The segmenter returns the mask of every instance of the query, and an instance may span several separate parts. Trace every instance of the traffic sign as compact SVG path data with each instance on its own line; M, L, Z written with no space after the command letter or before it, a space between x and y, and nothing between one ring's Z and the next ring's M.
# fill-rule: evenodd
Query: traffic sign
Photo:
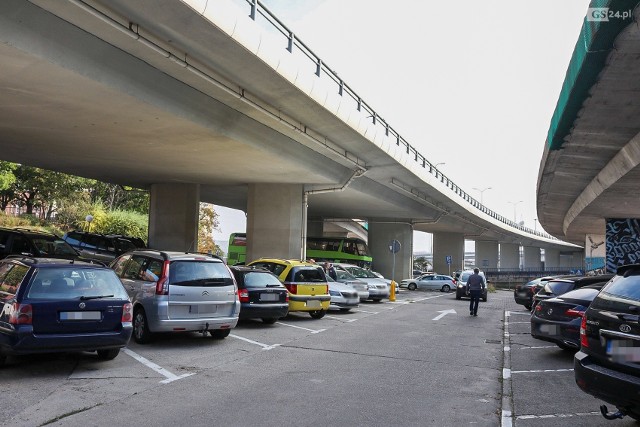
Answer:
M391 253L395 253L394 254L399 252L401 247L401 243L397 240L393 240L389 242L389 249Z
M447 265L451 265L452 263L452 257L451 255L447 255L445 258Z

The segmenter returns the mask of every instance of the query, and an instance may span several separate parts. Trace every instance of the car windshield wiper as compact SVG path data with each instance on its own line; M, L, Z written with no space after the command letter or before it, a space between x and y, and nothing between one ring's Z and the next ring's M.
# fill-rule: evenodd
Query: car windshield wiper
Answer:
M95 299L110 298L115 296L113 295L97 295L95 296L82 296L81 295L80 300L84 301L85 300L91 300Z

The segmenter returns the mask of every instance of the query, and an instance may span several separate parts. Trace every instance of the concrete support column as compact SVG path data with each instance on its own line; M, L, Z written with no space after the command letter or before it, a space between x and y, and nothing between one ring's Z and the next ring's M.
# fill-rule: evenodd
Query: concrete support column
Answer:
M560 250L555 248L545 248L544 253L545 251L545 257L544 255L545 260L544 264L545 270L554 269L560 267Z
M404 278L412 277L413 233L413 229L411 225L406 223L375 223L369 222L368 231L368 246L373 259L373 270L381 273L385 278L392 279L399 283ZM401 248L399 252L395 254L395 276L392 278L393 262L393 255L389 249L389 243L393 240L398 240L401 244Z
M519 263L520 259L519 247L520 248L519 244L505 243L500 243L500 269L507 269L516 270L520 267Z
M321 219L317 219L315 220L307 220L307 237L324 237L324 221Z
M464 258L465 242L464 235L459 233L438 232L433 234L433 257L434 271L440 274L453 274L454 271L464 269ZM451 265L447 265L446 258L451 256Z
M475 262L477 267L481 269L492 268L497 268L498 264L499 252L498 241L475 241Z
M300 259L301 255L304 214L303 199L303 185L265 184L250 184L248 189L247 214L247 263L258 258L265 257L291 259Z
M149 247L157 249L181 251L196 251L198 243L197 237L200 195L200 188L198 184L152 184L150 192L149 227Z
M541 264L541 257L540 248L538 247L524 246L524 269L540 269L542 265Z

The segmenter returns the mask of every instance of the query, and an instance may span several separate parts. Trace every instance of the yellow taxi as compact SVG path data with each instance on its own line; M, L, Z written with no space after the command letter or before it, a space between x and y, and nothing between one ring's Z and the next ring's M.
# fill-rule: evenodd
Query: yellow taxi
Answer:
M318 319L323 317L329 308L330 300L328 285L324 271L321 266L314 264L297 260L270 259L263 258L250 262L248 266L256 268L262 268L270 271L275 274L288 290L289 294L289 312L308 312L312 318Z

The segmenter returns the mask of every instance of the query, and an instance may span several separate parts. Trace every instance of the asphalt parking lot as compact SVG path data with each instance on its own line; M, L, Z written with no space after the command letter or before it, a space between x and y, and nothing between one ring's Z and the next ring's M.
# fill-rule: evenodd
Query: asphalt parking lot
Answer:
M74 426L127 424L146 425L279 425L330 426L336 425L479 426L517 425L562 426L577 424L591 426L635 425L632 420L606 421L597 413L600 402L580 391L573 380L572 355L529 336L527 311L513 302L512 292L502 291L489 294L489 301L480 304L479 317L468 316L468 301L456 301L454 293L401 291L396 302L366 303L349 313L331 312L319 321L302 314L291 315L270 326L258 321L242 321L225 340L216 340L196 334L165 335L148 345L131 344L113 361L98 362L93 354L41 355L18 359L12 357L0 372L3 386L0 425L23 426L57 425ZM503 370L505 362L511 366L508 374ZM512 418L503 414L511 409Z

